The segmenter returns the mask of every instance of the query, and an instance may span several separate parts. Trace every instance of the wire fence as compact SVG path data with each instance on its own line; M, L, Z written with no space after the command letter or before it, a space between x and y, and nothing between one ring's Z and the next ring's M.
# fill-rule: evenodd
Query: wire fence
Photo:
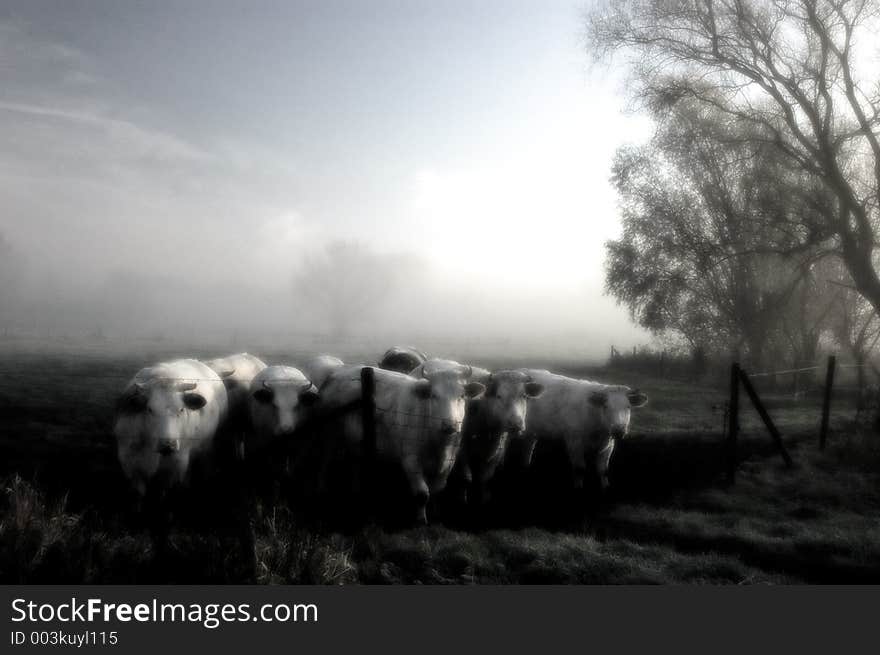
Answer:
M645 434L669 431L720 433L727 429L724 414L729 410L720 385L716 391L702 388L700 396L676 398L662 397L663 409L654 401L647 408L634 413L633 420L637 430ZM0 378L7 380L6 388L41 384L40 379L45 381L48 399L55 396L59 401L64 398L82 397L89 402L96 403L113 390L111 385L98 385L93 388L89 385L65 384L63 380L98 380L127 382L135 380L131 374L116 370L88 370L96 364L90 362L76 362L77 370L56 370L50 366L39 369L4 367L0 370ZM774 385L758 390L770 398L770 408L783 414L785 423L785 412L808 409L816 390L821 390L823 385L817 381L818 376L810 376L811 382L803 389L790 393ZM836 410L840 415L854 402L860 405L854 409L864 417L863 399L866 387L853 385L854 376L840 376L832 388L836 397ZM751 379L758 380L818 372L826 367L815 365L745 373ZM396 412L399 419L414 419L413 421L389 420L395 411L388 408L377 408L389 425L412 425L416 420L443 421L437 417L419 413ZM223 379L180 375L152 378L163 383L218 383ZM869 370L873 367L868 363L842 362L836 365L839 371L853 372ZM271 386L303 386L303 380L277 380L267 380ZM234 378L236 382L246 385L252 383L256 376ZM1 394L10 400L19 394ZM63 382L56 385L50 381L58 379ZM34 405L35 401L29 398L28 405ZM360 378L350 377L352 383Z
M806 367L791 369L787 369L754 373L747 374L749 378L769 377L781 375L798 373L819 370L823 368L820 366L809 366L811 367Z

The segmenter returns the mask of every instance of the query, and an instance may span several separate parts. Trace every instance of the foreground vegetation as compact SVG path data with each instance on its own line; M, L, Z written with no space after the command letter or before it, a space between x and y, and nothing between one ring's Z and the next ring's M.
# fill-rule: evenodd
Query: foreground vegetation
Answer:
M822 456L805 447L795 450L800 465L790 472L773 459L758 456L742 464L736 485L678 492L660 503L620 500L599 516L555 530L536 527L459 531L439 526L390 532L372 525L351 533L323 531L299 524L288 508L277 507L256 516L258 580L263 583L403 583L446 584L469 583L691 583L880 582L880 488L878 474L879 450L862 441L840 445ZM170 555L157 571L147 532L130 529L123 521L88 511L69 512L64 498L50 499L34 485L15 476L3 482L0 530L0 580L6 583L60 583L207 582L234 581L236 551L223 537L180 530L172 533Z

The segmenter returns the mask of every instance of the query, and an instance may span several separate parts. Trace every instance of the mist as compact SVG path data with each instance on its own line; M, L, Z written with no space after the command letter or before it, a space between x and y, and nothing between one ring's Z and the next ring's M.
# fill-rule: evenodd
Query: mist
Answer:
M581 7L571 3L461 4L327 8L286 3L253 17L236 4L199 11L187 4L172 12L149 7L123 9L116 3L12 3L0 11L0 80L0 170L2 278L0 333L8 341L50 344L57 340L132 343L149 340L196 346L293 348L318 335L344 342L450 344L604 357L612 344L622 349L649 339L604 292L604 242L619 231L616 201L607 177L617 143L647 135L645 120L621 115L616 81L588 71L578 30Z

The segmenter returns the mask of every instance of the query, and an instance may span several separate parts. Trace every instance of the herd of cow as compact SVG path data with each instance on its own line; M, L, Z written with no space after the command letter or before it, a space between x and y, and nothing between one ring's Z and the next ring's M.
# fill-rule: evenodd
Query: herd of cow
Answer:
M430 359L416 349L396 347L387 351L373 372L373 402L371 406L375 457L398 471L407 480L412 520L425 524L427 501L453 481L467 503L481 503L487 483L514 451L518 461L507 464L528 467L538 440L554 440L563 444L572 465L575 486L583 486L585 475L592 469L605 489L614 443L627 435L631 409L646 404L646 395L628 387L566 377L544 370L524 369L491 371L445 359ZM194 484L193 472L197 467L258 466L255 476L265 478L292 474L276 454L267 458L261 454L290 452L289 444L307 440L322 452L312 473L317 485L334 483L325 472L340 455L355 461L364 457L364 431L361 365L347 365L337 358L322 354L299 366L268 365L247 353L206 361L184 358L141 369L127 385L118 400L114 425L119 461L126 476L140 497L161 497L170 490Z

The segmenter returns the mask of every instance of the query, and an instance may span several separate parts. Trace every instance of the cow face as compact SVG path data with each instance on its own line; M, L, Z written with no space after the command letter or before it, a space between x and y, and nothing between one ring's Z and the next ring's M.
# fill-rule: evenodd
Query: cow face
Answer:
M627 387L610 387L592 391L589 396L588 401L599 417L600 430L603 434L607 434L616 439L625 437L627 433L631 415L631 409L645 405L648 399L646 395L636 390L631 390Z
M197 391L197 385L193 382L182 382L173 384L135 384L120 400L118 407L120 417L125 417L137 424L140 437L140 448L167 457L176 456L182 449L182 440L187 439L197 428L201 416L201 412L207 403L206 397Z
M510 435L515 436L522 434L525 429L526 424L527 402L529 398L536 398L543 393L543 386L530 380L527 374L517 371L501 371L491 376L483 401L485 405L486 420L490 431L499 433L506 432Z
M188 467L190 452L190 443L199 432L208 401L193 382L173 383L157 382L148 384L136 383L122 395L118 403L115 431L117 436L120 459L127 475L142 496L149 487L168 487L181 481L185 475Z
M308 407L314 404L318 397L318 390L309 382L298 378L288 379L257 380L251 392L251 413L254 426L262 436L275 438L291 436L301 424Z
M485 390L484 384L476 382L468 382L462 371L445 370L426 374L426 379L420 380L415 385L414 392L426 405L424 413L438 423L437 427L444 435L451 435L460 432L465 412L467 399L479 397Z

